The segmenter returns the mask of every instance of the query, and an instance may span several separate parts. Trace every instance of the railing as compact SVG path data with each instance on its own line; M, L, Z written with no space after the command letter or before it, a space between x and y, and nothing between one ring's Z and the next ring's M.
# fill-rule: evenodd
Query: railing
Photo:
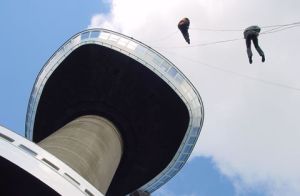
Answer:
M26 117L26 137L32 140L34 122L36 111L41 94L45 84L53 72L70 53L82 45L91 44L96 44L113 49L126 55L134 59L152 71L165 81L181 98L188 108L190 119L186 134L176 154L169 164L160 174L140 188L142 191L152 192L159 188L173 177L182 167L188 159L197 141L203 124L204 116L204 110L202 101L196 89L184 75L176 66L163 56L150 47L132 38L109 30L101 29L89 29L75 35L61 46L51 57L43 67L38 76L31 94Z

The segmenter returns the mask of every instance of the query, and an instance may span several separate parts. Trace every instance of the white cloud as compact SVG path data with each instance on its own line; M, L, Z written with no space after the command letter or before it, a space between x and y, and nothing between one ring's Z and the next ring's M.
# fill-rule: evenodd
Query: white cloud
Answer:
M92 17L90 25L89 24L88 28L101 28L108 29L116 31L120 31L120 27L117 26L117 24L114 24L110 21L112 20L110 16L109 15L97 14Z
M259 57L253 48L254 64L248 65L244 40L209 46L185 48L186 44L177 29L177 22L183 17L189 17L191 21L191 44L223 40L242 37L241 32L206 32L194 30L197 28L243 28L249 25L256 24L263 25L282 24L296 21L300 5L298 0L276 1L268 0L264 1L256 0L251 1L239 0L196 0L190 1L172 0L154 0L150 1L140 0L112 0L112 12L107 15L95 15L92 19L89 27L100 27L118 31L142 41L156 49L167 57L186 74L199 91L205 106L205 123L193 156L207 156L212 157L220 171L234 182L237 192L242 195L246 189L257 188L264 190L267 195L300 195L300 153L299 149L300 129L299 121L300 101L300 92L273 84L277 83L300 88L299 74L300 70L298 60L300 38L298 29L289 30L277 33L260 36L260 44L266 55L266 62L262 64ZM168 46L183 46L183 48L175 49ZM209 62L208 66L201 65L202 61Z

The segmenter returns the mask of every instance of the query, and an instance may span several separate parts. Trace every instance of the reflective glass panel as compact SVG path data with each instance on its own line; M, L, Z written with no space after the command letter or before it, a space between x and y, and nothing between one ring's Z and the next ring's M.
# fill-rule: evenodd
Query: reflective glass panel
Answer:
M100 34L100 32L98 31L92 31L90 35L91 38L98 38Z
M85 32L81 34L81 40L83 40L89 38L89 36L90 32Z

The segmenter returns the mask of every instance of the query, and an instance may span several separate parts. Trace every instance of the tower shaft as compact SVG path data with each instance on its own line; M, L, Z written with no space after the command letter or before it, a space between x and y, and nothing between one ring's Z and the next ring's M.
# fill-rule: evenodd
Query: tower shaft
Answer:
M77 172L105 195L118 166L122 155L122 139L116 127L111 122L104 118L92 115L88 115L86 116L82 116L70 122L43 140L38 143L39 146L51 153L64 162Z

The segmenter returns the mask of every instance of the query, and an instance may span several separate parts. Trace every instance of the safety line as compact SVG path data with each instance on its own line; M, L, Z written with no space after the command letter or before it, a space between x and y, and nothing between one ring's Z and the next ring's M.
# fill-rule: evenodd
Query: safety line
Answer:
M243 38L239 37L241 38L236 38L225 40L216 41L212 42L201 43L197 44L181 46L151 46L153 47L161 49L172 49L185 48L189 48L205 46L218 44L223 43L236 41L245 39ZM300 26L300 22L299 24L293 23L293 25L287 26L287 25L279 27L276 27L270 30L260 33L260 34L264 35L278 32L287 30L288 29L298 27Z
M298 91L300 92L300 88L291 86L289 85L284 84L271 81L270 81L256 77L236 72L222 68L218 67L220 66L216 66L206 63L202 62L197 60L191 59L187 57L180 55L173 53L175 52L165 51L168 53L174 56L176 56L187 60L201 65L204 66L220 71L234 75L244 78L256 81L270 85L271 85L287 89L291 90Z
M264 31L259 34L264 34L273 33L281 31L292 28L297 27L300 25L300 21L291 23L284 24L272 25L264 26L260 26L261 29L266 29L270 29L269 30ZM195 47L204 46L221 43L228 42L230 42L243 39L244 38L238 38L234 39L224 40L218 41L205 43L195 44L197 45L181 46L171 46L167 48L178 48ZM204 31L221 32L241 32L245 30L243 29L225 29L207 28L189 28L192 30ZM179 33L179 30L175 31L174 31L162 37L155 40L147 41L148 40L144 40L142 41L149 44L153 43L160 42L167 40L171 38L176 34ZM163 48L163 46L157 46L157 48ZM271 29L268 28L273 28Z

